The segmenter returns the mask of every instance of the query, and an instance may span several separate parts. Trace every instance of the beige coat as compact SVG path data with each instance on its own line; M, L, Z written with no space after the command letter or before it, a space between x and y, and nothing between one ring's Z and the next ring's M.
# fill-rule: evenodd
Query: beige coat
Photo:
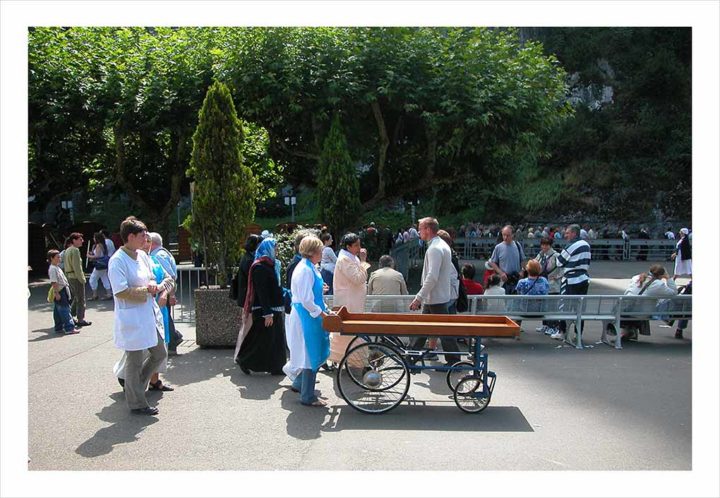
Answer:
M349 312L365 312L367 269L371 266L367 263L361 263L358 258L345 250L341 250L336 263L333 279L333 306L345 306ZM341 336L333 332L330 337L330 361L339 363L345 353L348 344L354 336Z

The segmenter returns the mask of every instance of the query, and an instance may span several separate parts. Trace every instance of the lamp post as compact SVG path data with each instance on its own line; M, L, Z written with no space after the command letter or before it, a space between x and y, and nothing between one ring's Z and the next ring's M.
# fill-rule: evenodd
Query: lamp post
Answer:
M70 218L72 223L74 224L74 217L73 202L72 200L69 200L65 201L61 201L61 208L69 210Z
M419 199L417 199L413 201L409 201L408 203L411 207L411 225L413 225L416 221L416 208L420 203Z
M293 222L294 224L295 218L295 214L296 196L291 192L283 198L286 206L289 205L291 206L291 222Z

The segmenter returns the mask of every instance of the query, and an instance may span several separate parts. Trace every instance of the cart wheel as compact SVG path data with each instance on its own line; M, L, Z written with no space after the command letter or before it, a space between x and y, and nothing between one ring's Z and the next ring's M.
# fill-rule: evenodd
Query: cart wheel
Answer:
M456 405L463 411L467 413L478 413L482 411L489 405L491 395L483 396L482 385L482 379L474 375L468 375L460 380L455 389L453 395Z
M474 366L473 362L467 361L458 361L452 365L452 370L447 371L446 381L449 388L451 392L454 392L457 385L461 379L469 374ZM454 369L459 368L456 370Z
M402 357L396 349L388 344L378 343L361 343L346 353L339 365L336 378L340 393L348 404L361 412L373 414L386 412L394 408L402 402L408 391L410 383L409 373Z

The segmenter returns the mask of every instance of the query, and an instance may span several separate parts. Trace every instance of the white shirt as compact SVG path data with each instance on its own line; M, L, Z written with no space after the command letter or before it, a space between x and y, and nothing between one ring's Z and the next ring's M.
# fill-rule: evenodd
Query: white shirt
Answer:
M115 347L127 351L135 351L151 348L158 344L158 330L163 331L163 319L158 305L152 295L148 294L144 303L133 302L117 297L117 293L132 287L146 287L154 277L151 270L151 262L148 255L142 251L137 251L137 259L133 260L124 250L117 250L114 255L110 258L108 274L114 294L114 327L113 334Z
M439 236L435 236L429 243L425 256L421 278L422 286L415 297L423 304L441 304L448 303L451 299L451 269L454 270L451 259L451 252L449 247Z
M112 240L108 238L105 239L105 244L107 251L107 256L111 256L115 253L116 249L114 244Z
M325 246L322 251L321 269L334 273L335 268L335 264L337 260L337 256L333 250L330 246Z
M62 269L58 266L54 265L50 265L48 272L50 281L59 284L58 293L64 288L68 289L67 290L69 296L70 292L69 284L65 275Z

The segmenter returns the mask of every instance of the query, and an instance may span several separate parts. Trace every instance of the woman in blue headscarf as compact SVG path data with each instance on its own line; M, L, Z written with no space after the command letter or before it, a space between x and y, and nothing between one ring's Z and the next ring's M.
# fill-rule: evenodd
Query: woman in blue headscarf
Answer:
M284 375L282 369L286 361L286 343L284 325L283 291L280 282L280 265L275 256L276 240L269 238L262 241L257 248L254 261L249 271L247 291L244 308L246 313L252 313L253 324L242 344L236 360L243 372L247 374L254 372L268 372L273 375Z

